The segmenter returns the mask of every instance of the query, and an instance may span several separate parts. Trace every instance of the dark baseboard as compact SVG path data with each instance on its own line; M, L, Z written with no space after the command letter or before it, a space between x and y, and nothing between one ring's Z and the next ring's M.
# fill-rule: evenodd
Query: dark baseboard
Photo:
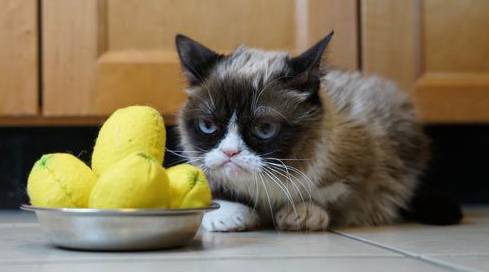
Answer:
M487 172L489 168L488 161L485 157L489 152L489 125L436 125L426 127L426 131L433 140L433 157L428 170L423 178L423 189L439 195L451 197L463 203L489 203L489 185ZM44 153L67 152L74 154L84 161L89 162L93 147L98 131L98 127L27 127L23 128L15 127L10 128L2 127L0 133L0 208L16 208L23 203L27 203L27 195L25 189L28 174L34 162ZM169 127L167 148L177 149L176 144L177 138L173 127ZM182 159L167 152L165 156L165 166L178 163Z

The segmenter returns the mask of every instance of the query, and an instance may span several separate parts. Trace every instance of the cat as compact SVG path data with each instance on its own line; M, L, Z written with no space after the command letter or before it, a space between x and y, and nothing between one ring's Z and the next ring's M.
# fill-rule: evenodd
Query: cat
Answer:
M213 196L220 205L221 209L205 214L202 225L207 231L243 231L271 225L280 230L293 230L322 231L330 228L387 224L399 221L403 210L407 210L421 175L429 159L429 141L423 131L407 92L398 89L393 82L377 77L364 77L359 73L329 68L322 56L333 35L333 31L299 56L291 57L287 52L265 51L241 46L229 55L218 54L201 44L183 35L176 35L176 45L183 72L188 82L188 98L178 115L178 130L183 153L191 163L203 169L210 183Z

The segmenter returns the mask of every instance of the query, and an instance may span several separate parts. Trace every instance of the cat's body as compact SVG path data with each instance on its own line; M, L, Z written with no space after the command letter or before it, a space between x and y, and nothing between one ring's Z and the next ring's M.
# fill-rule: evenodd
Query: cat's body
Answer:
M179 128L182 146L191 162L203 168L212 186L214 197L221 200L221 210L205 214L203 225L207 230L222 231L244 230L271 223L281 230L323 230L330 226L374 225L390 223L399 219L399 211L407 207L428 157L428 142L420 127L407 93L400 90L392 83L377 77L363 77L359 74L319 67L321 56L331 36L330 35L299 57L293 58L282 52L268 52L242 47L229 56L218 55L199 44L183 36L177 36L177 45L184 70L189 80L189 99L179 114Z

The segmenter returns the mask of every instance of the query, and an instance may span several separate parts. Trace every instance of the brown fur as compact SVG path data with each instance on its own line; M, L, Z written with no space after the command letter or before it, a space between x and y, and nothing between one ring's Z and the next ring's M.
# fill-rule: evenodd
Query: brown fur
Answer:
M266 155L271 149L277 157L287 159L281 162L297 170L293 175L296 181L286 178L285 169L277 178L289 192L295 203L307 201L319 206L329 214L331 226L375 225L395 222L399 217L399 209L406 208L428 159L428 141L422 131L407 93L399 90L393 83L377 77L363 78L360 74L331 69L319 69L320 73L294 77L288 81L289 71L287 67L289 56L284 53L265 53L258 50L242 47L231 56L215 58L215 64L207 64L206 77L199 83L194 74L194 83L188 89L189 99L181 111L178 119L182 146L190 156L202 156L215 147L226 133L225 128L233 114L237 114L237 121L247 146L266 161ZM230 177L212 169L208 169L197 159L194 163L203 167L214 189L214 195L237 201L244 199L256 206L263 218L271 219L271 214L290 205L281 190L280 186L265 176L265 180L270 187L270 193L256 190L251 176L241 175ZM248 134L251 124L259 119L281 123L281 134L272 141L265 143L256 140ZM220 126L213 139L196 132L195 121L204 116L211 118ZM315 76L319 77L317 90L313 92L300 90L314 90ZM299 182L306 183L312 190L300 187ZM259 97L257 105L252 104Z

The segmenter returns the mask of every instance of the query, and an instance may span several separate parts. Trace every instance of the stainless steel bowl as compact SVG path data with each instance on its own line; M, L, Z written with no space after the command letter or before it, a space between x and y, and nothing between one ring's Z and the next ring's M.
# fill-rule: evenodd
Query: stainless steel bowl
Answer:
M41 227L51 242L61 247L85 250L147 250L181 246L193 239L199 228L204 213L219 208L218 203L212 203L210 207L189 209L89 209L67 208L46 208L27 205L22 205L21 209L35 212Z

